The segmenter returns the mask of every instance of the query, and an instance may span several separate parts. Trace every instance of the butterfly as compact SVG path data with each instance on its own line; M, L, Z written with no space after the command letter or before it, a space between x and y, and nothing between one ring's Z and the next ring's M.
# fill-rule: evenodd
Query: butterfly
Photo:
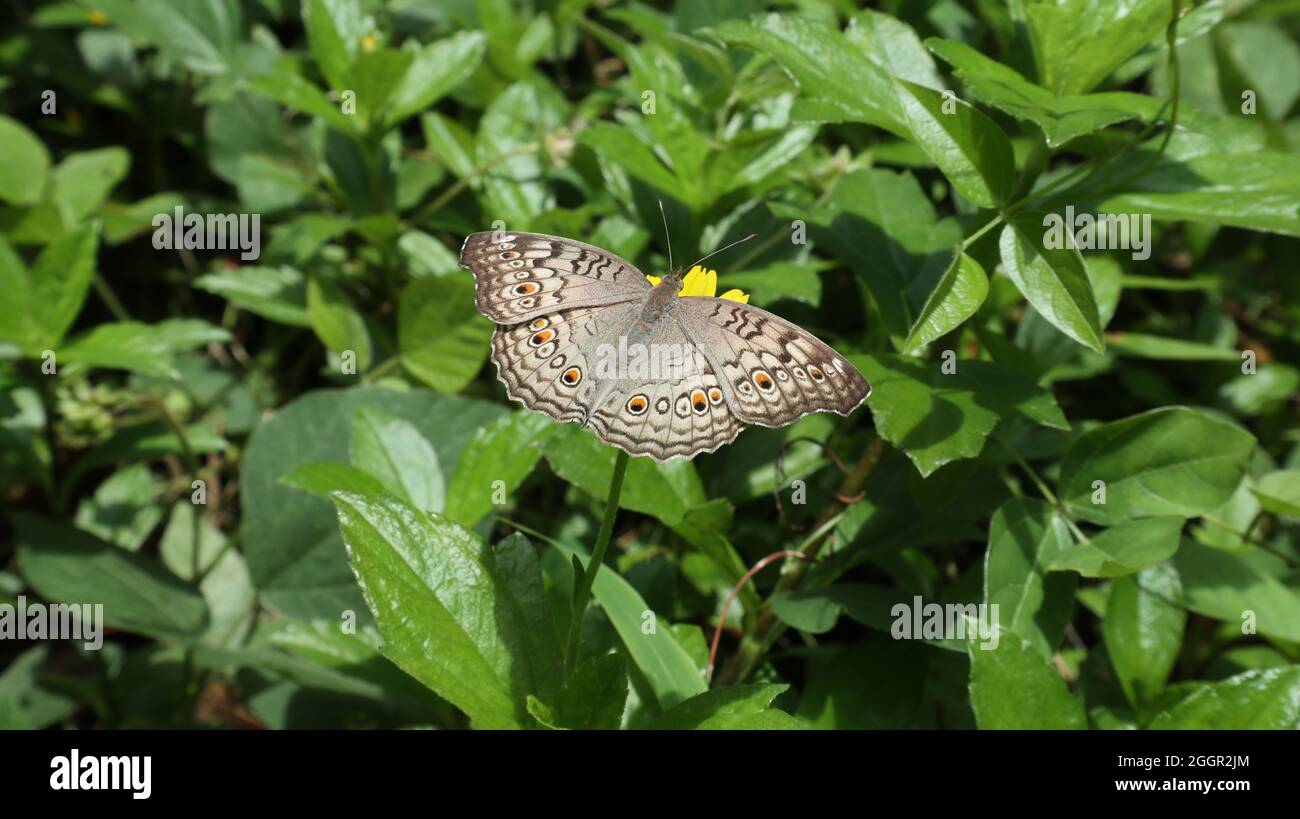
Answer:
M654 283L631 263L605 250L576 240L543 234L497 230L470 234L462 247L459 264L474 274L476 309L498 325L492 337L492 359L510 398L563 422L578 423L593 430L600 439L635 455L648 455L658 461L712 452L733 440L747 424L780 428L814 411L830 411L847 416L867 399L871 385L851 363L805 330L769 312L731 298L678 294L686 277L679 268Z

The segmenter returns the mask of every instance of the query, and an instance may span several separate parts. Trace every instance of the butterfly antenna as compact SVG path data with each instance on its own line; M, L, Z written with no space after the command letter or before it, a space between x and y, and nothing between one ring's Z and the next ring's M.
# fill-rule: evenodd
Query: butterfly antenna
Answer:
M668 251L669 269L670 271L674 270L672 262L671 240L665 211L661 198L658 202L659 208L661 212L661 216L665 230L665 237Z
M745 237L737 240L723 247L713 251L695 262L686 268L687 270L691 269L712 257L721 253L733 247L754 238L759 234L753 233Z

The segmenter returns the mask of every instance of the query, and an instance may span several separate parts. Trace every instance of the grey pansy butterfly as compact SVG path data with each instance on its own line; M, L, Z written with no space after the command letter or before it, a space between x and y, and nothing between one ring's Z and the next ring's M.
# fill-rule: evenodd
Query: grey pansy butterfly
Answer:
M600 248L566 238L523 232L490 231L471 234L463 245L459 263L474 274L477 308L498 325L492 340L492 358L511 398L558 420L588 426L604 441L635 455L647 454L659 461L710 452L735 439L746 423L779 428L817 410L849 415L870 395L870 384L852 364L808 332L768 312L736 300L679 294L684 275L677 270L655 285L632 264Z

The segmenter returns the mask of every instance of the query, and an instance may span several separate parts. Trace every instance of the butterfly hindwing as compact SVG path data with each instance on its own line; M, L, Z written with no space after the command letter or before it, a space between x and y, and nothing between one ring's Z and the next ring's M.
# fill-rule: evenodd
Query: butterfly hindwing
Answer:
M649 455L659 462L678 457L690 458L702 452L711 452L735 439L744 426L734 415L724 400L718 379L712 371L704 371L673 381L624 382L604 400L591 417L590 426L602 440L636 455Z
M857 369L842 356L808 332L764 310L739 302L709 297L684 297L678 301L687 331L720 374L724 393L740 421L771 427L784 426L811 412L829 411L848 416L870 394L870 385Z
M485 231L468 235L461 251L459 264L474 273L476 304L481 313L500 324L513 324L529 321L565 309L615 304L643 298L652 286L635 266L613 254L591 245L560 237L515 231Z

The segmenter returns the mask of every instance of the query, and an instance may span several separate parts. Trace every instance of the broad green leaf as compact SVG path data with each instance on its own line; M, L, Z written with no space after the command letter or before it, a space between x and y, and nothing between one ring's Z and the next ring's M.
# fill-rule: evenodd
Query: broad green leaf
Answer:
M328 349L341 355L349 352L355 355L355 365L358 372L368 369L372 355L372 348L369 332L360 313L343 290L331 281L312 276L307 284L307 307L310 324L317 336Z
M1136 0L1118 4L1110 0L1032 0L1024 4L1023 12L1042 84L1056 94L1075 94L1089 91L1100 83L1125 60L1164 31L1171 18L1171 4L1165 0Z
M459 392L477 375L491 348L492 323L477 312L475 305L473 282L459 275L418 278L407 286L398 300L398 343L403 367L414 376L437 391L447 393Z
M982 54L961 41L931 38L924 43L930 50L954 68L965 89L975 100L992 106L1018 119L1034 123L1042 130L1049 147L1056 148L1078 137L1094 133L1109 125L1133 119L1150 120L1158 111L1162 102L1154 98L1125 92L1059 96L1025 79L1019 72Z
M1008 275L1042 317L1075 341L1097 352L1105 350L1097 301L1080 253L1067 238L1059 248L1048 248L1045 243L1049 237L1046 217L1039 214L1019 215L1003 228L999 244L1001 260Z
M125 177L130 164L130 154L123 148L114 146L68 155L54 171L54 196L63 214L66 224L75 224L93 213L104 203L113 187Z
M1260 671L1248 671L1221 682L1197 684L1196 690L1165 712L1158 715L1151 721L1150 728L1156 730L1255 729L1300 730L1300 667L1291 666Z
M1120 523L1093 536L1086 542L1078 543L1059 553L1051 560L1049 568L1054 571L1074 571L1085 577L1109 578L1130 575L1164 561L1177 551L1185 519L1181 517L1150 517Z
M1293 517L1300 517L1300 470L1293 469L1270 472L1259 479L1252 490L1265 510L1278 514Z
M1300 641L1300 595L1283 581L1278 559L1265 553L1232 554L1186 539L1172 561L1180 582L1175 589L1177 596L1174 602L1200 614L1221 620L1239 629L1251 624L1259 633L1293 642ZM1154 593L1170 594L1165 588L1151 587Z
M94 368L121 369L156 377L172 379L179 378L179 373L176 369L172 351L164 337L151 326L136 322L118 322L100 324L70 340L56 349L57 362L82 365Z
M821 20L795 15L768 14L751 22L730 20L713 28L710 34L729 44L764 53L780 62L800 86L800 102L794 116L798 119L831 122L865 122L907 137L909 132L894 86L894 77L931 87L940 87L932 62L912 30L898 20L870 11L852 20L847 34Z
M241 645L257 618L256 596L243 555L236 549L228 546L226 535L200 516L203 507L192 504L188 498L183 498L175 504L159 544L159 552L164 564L183 580L193 582L198 577L198 587L208 605L209 615L208 627L199 638L199 644L221 648Z
M473 432L506 413L501 405L452 397L440 397L426 391L397 392L371 388L313 391L279 408L274 416L255 429L245 449L240 502L244 517L244 552L262 604L272 611L288 617L338 619L340 610L365 610L348 566L336 526L331 518L329 502L280 483L280 478L308 462L347 462L349 429L356 410L362 406L377 407L412 423L433 446L443 467L453 469Z
M0 115L0 199L18 205L31 205L41 200L44 194L51 161L48 151L38 138L23 124L7 116Z
M1013 632L1002 630L996 647L982 649L977 639L968 640L971 667L970 698L978 726L983 729L1085 729L1087 725L1082 702L1071 693L1055 667L1035 649L1031 643Z
M374 51L361 50L352 66L350 82L355 95L356 115L364 119L372 129L382 129L386 120L391 119L390 101L404 81L415 58L414 52L377 47Z
M738 584L748 569L747 565L725 535L732 522L733 506L724 498L717 498L712 501L688 509L680 520L669 523L670 528L706 556L717 568L730 586ZM746 611L751 611L759 606L759 600L752 584L746 583L740 588L739 601Z
M117 470L97 487L93 496L82 500L76 511L74 523L80 529L129 551L138 551L145 539L163 517L163 509L156 501L157 491L149 468L140 463Z
M400 86L395 90L385 122L385 128L391 128L403 120L431 106L440 98L466 80L480 64L485 52L485 36L479 31L461 31L447 38L430 43L418 50Z
M912 174L878 168L846 174L834 189L826 208L810 211L806 208L775 209L778 215L806 221L818 244L825 244L855 271L872 295L887 330L899 348L944 272L950 266L954 247L961 242L961 228L953 219L938 219L933 205Z
M243 23L240 5L234 0L190 0L180 3L163 0L140 0L132 5L115 1L99 5L110 19L121 24L125 21L129 29L142 35L171 59L178 61L196 74L215 76L226 74L235 68L236 48L243 33ZM128 12L122 5L134 6Z
M620 725L628 696L628 681L625 661L618 653L590 657L579 663L573 674L566 682L557 707L556 714L563 727L580 730L617 729Z
M208 608L199 591L177 578L152 559L122 549L69 526L26 513L14 512L10 516L15 528L18 560L23 575L35 590L46 600L71 604L103 604L103 624L128 631L163 639L185 640L195 638L208 626Z
M579 140L609 161L621 167L638 180L667 193L677 193L681 185L676 175L656 157L653 148L643 142L627 129L610 123L598 122L581 133Z
M975 260L963 253L955 255L952 263L930 295L912 327L903 348L903 353L910 353L950 332L975 313L986 298L988 291L988 278L982 267Z
M630 459L620 498L620 507L652 515L669 524L681 521L689 509L706 503L707 499L694 466L687 460L674 460L659 464L644 456ZM603 444L588 430L571 424L560 424L542 442L543 453L558 476L602 501L607 498L617 451L613 447Z
M881 729L896 730L922 727L926 716L921 709L933 704L934 690L927 678L939 665L938 653L915 641L893 639L886 633L872 632L853 642L819 646L805 663L804 683L795 716L806 721L815 729ZM965 664L965 656L953 653L953 657ZM967 693L959 688L958 695L964 701ZM884 668L890 669L888 674L877 673Z
M913 138L940 169L959 193L972 202L983 207L1005 204L1010 197L1016 179L1014 159L1010 143L996 123L970 105L931 88L899 80L897 85L900 108Z
M1051 394L1019 374L989 362L974 360L955 361L955 371L948 374L943 363L926 364L909 358L890 355L869 356L849 356L872 385L873 393L868 405L880 435L904 451L924 477L950 461L979 456L986 439L1000 418L1016 418L1061 429L1069 426Z
M540 77L512 85L499 94L486 109L479 124L475 157L479 166L494 171L483 177L483 198L486 211L485 218L504 219L509 230L528 230L534 218L554 206L554 195L545 183L546 173L543 163L543 146L538 143L541 134L553 132L566 123L568 103L555 88Z
M424 512L437 513L443 511L446 495L445 482L436 451L414 425L379 408L362 406L353 417L349 438L349 453L352 466L374 477L396 496Z
M362 14L360 4L354 0L306 0L302 4L303 23L310 49L322 73L334 91L339 92L347 88L353 57L357 49L359 37L362 27Z
M30 270L26 269L21 259L0 236L0 285L5 291L5 298L0 307L0 337L16 342L29 355L36 356L59 343L80 312L95 271L98 232L96 226L89 225L64 234L47 245L36 258Z
M645 612L654 612L630 583L615 571L606 566L596 573L592 590L593 596L611 622L633 662L646 679L661 709L668 709L707 690L703 676L666 623L647 630ZM546 541L569 559L575 559L584 569L590 558L558 540Z
M882 631L888 631L894 619L891 611L898 602L913 602L907 593L892 587L877 585L845 582L818 589L802 589L778 594L772 598L772 612L785 623L801 631L817 634L828 632L835 626L840 616L845 614L854 620Z
M542 587L537 557L528 541L517 534L493 547L441 516L429 516L394 498L339 493L333 496L349 560L384 639L382 651L398 666L468 714L475 725L484 728L528 727L527 695L534 694L544 701L555 701L560 688L561 663L560 648Z
M1164 407L1103 425L1080 436L1072 444L1061 462L1060 496L1067 508L1081 517L1100 524L1111 525L1136 518L1166 516L1196 517L1227 501L1240 482L1256 443L1253 435L1233 423L1202 411L1184 407Z
M343 114L340 103L333 102L317 87L298 73L294 66L286 63L277 67L274 71L254 77L249 80L249 89L293 109L320 118L339 131L346 134L359 134L360 129L355 117Z
M539 414L523 411L517 411L499 418L476 431L467 443L449 483L445 513L446 517L468 527L472 526L497 505L496 496L498 492L509 493L516 489L531 473L541 456L540 441L553 430L551 420ZM511 501L506 493L506 502Z
M245 267L222 269L201 276L192 283L196 288L222 296L233 304L270 320L295 326L308 327L310 322L306 304L306 279L298 269L287 265L275 267Z
M319 497L328 498L332 492L343 491L366 495L384 493L390 491L378 478L363 470L351 465L335 462L309 462L301 465L280 479L280 483L308 492Z
M1146 587L1167 584L1172 573L1162 567L1154 567L1143 572L1141 576L1126 576L1112 583L1108 594L1106 611L1102 625L1106 648L1111 664L1129 702L1140 713L1163 689L1181 649L1187 612L1160 595L1148 591Z
M1224 55L1234 66L1248 88L1256 93L1259 107L1271 119L1278 121L1284 119L1300 95L1300 47L1280 28L1263 20L1242 20L1228 23L1217 29L1217 37Z
M1069 547L1071 540L1065 522L1046 502L1029 498L1015 498L999 508L990 521L984 576L984 603L998 606L997 622L1026 639L1045 660L1053 655L1070 619L1077 578L1073 574L1049 573L1048 566L1055 556Z
M653 727L662 730L753 730L798 729L806 727L801 721L779 710L771 708L771 702L789 687L783 684L765 685L734 685L705 692L685 701L666 711Z

